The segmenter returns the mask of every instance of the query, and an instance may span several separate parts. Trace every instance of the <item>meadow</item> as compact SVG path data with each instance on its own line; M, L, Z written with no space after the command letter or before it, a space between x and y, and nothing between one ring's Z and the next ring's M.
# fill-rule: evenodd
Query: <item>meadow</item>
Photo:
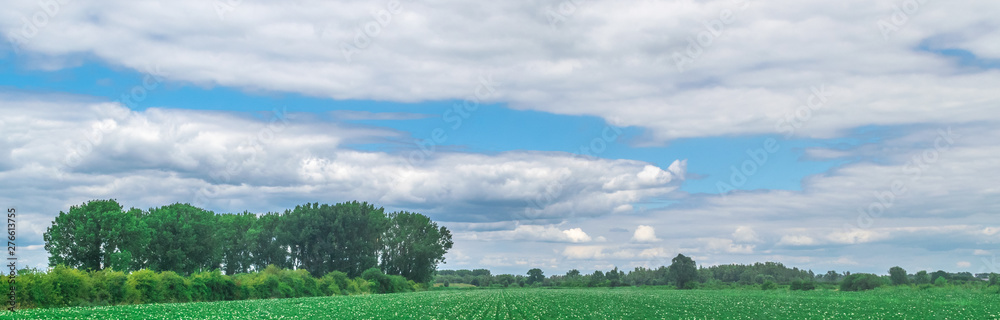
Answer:
M916 290L909 288L883 288L865 292L761 290L671 290L643 288L527 289L453 289L394 294L234 301L19 310L16 319L566 319L1000 319L1000 295L967 290L940 289ZM0 319L15 319L14 315L0 312Z

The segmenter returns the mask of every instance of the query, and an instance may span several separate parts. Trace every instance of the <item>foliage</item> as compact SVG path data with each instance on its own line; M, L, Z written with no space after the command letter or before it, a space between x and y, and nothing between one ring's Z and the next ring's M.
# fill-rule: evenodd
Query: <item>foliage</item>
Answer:
M907 276L907 272L902 268L898 266L890 268L889 272L892 285L904 285L909 283Z
M120 270L130 270L137 265L132 261L132 253L144 251L150 240L149 228L138 219L138 210L123 211L122 206L114 200L93 200L78 206L73 206L66 212L60 212L43 235L46 250L50 253L49 262L50 266L63 265L76 269L89 270L99 270L110 267Z
M438 264L444 262L444 255L453 245L450 232L445 227L440 227L423 214L405 212L391 213L388 217L388 226L383 234L380 258L380 267L387 274L399 275L417 282L425 283L431 281Z
M883 280L878 276L873 274L859 273L845 276L841 283L840 288L841 291L862 291L874 289L883 285Z
M691 258L687 257L682 254L678 254L672 261L671 265L668 268L669 272L672 276L672 282L676 284L678 288L687 288L684 284L695 280L697 276L697 267L695 263Z
M778 288L778 285L774 282L770 280L767 280L761 285L761 289L764 290L774 290Z

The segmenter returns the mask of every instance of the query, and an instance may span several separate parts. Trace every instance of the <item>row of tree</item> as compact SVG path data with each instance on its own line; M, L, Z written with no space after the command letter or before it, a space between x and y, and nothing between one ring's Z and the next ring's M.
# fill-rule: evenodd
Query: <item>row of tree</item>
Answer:
M304 269L292 270L269 266L259 272L225 275L218 270L198 272L183 276L171 271L156 272L144 269L128 273L106 269L98 271L83 271L59 265L46 271L23 269L17 274L14 284L18 309L78 306L96 306L172 302L199 302L256 299L285 298L403 292L425 289L425 286L395 275L386 275L376 268L367 269L358 278L349 278L346 273L334 271L317 278ZM8 288L10 277L2 274L0 284Z
M639 267L627 273L615 268L606 272L598 270L590 274L583 274L574 268L564 275L544 276L543 271L537 268L529 270L527 275L492 274L488 269L464 270L439 270L435 281L443 284L464 283L479 286L546 286L569 287L599 287L671 285L684 290L701 286L716 287L731 285L758 285L766 290L787 284L791 290L811 290L816 288L818 283L825 283L831 288L839 284L841 291L859 291L872 289L883 285L930 284L941 286L948 283L977 283L982 281L968 272L958 273L920 271L915 274L908 274L900 266L889 269L889 277L870 274L829 271L824 274L816 274L809 270L790 268L775 262L756 263L749 265L738 264L697 267L695 261L681 254L674 258L670 266L663 266L654 269ZM1000 274L989 274L990 285L1000 285Z
M431 281L437 265L444 261L444 254L453 246L450 231L420 214L402 211L389 213L368 203L350 202L331 205L314 203L297 206L282 213L255 214L247 212L236 214L218 214L187 204L174 204L144 211L133 208L126 211L116 200L93 200L59 213L44 235L50 266L62 265L87 271L109 269L124 271L147 269L158 271L172 271L185 275L217 268L230 275L262 270L269 265L292 269L303 269L318 277L334 271L342 271L350 277L358 277L367 269L376 267L388 274L397 275L422 283Z

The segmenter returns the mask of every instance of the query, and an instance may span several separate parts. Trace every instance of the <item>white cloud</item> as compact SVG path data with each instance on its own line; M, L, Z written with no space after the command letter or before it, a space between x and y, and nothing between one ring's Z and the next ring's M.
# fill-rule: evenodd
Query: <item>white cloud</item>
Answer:
M960 261L956 263L956 266L962 268L966 268L971 267L972 264L970 262L966 261Z
M598 259L604 258L605 254L603 252L604 247L600 246L569 246L564 249L563 254L566 258L583 260Z
M782 237L778 243L779 245L802 246L806 246L815 244L817 242L812 238L807 236L787 235Z
M477 4L476 8L455 0L432 4L407 3L364 49L353 44L359 25L371 21L372 3L304 1L292 3L245 2L220 17L212 3L192 0L169 3L122 1L76 2L65 5L30 39L22 36L23 17L41 11L35 2L13 2L0 13L0 31L18 45L21 52L56 58L38 60L38 67L57 68L76 62L75 55L90 55L108 63L140 70L157 64L169 81L296 93L340 99L365 99L407 101L462 99L472 96L482 77L491 77L498 88L486 101L508 103L511 107L565 114L583 114L620 119L621 124L650 128L652 141L662 142L672 138L784 132L780 120L808 102L812 86L828 88L832 96L794 134L805 136L833 136L859 126L922 123L959 123L977 121L992 111L1000 79L995 73L957 65L955 59L913 48L964 49L981 58L997 57L995 16L999 3L986 1L956 6L928 6L886 40L875 23L892 15L895 9L883 2L851 0L836 8L793 0L754 2L683 72L679 72L673 53L684 54L689 39L705 31L703 22L736 5L728 1L680 2L637 2L625 7L614 1L589 1L556 29L542 13L548 4L535 1L507 1ZM354 47L348 60L344 46Z
M656 236L654 227L650 226L643 225L639 225L635 231L632 238L633 242L647 243L661 241Z
M986 256L991 255L990 251L978 249L974 250L973 254L979 256Z
M716 238L704 238L699 240L704 242L705 251L719 253L717 252L740 254L750 254L754 252L755 245L739 244L734 244L732 239Z
M461 232L456 234L457 239L467 240L490 241L505 240L559 242L576 243L591 242L592 238L580 228L575 228L564 230L552 225L547 226L535 225L520 225L512 230L469 232Z
M744 243L756 243L761 241L757 234L751 227L745 226L739 226L732 235L735 242Z

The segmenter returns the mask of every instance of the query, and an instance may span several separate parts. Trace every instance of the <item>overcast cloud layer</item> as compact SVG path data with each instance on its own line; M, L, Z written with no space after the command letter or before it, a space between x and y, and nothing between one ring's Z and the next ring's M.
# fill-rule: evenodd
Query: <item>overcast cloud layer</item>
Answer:
M194 106L166 106L135 112L124 103L71 95L7 92L0 94L0 179L6 182L0 199L32 214L24 221L28 260L43 264L40 235L56 213L88 199L116 197L126 205L145 208L181 201L221 211L272 211L307 201L365 200L389 207L426 213L456 230L456 243L445 268L484 267L519 273L534 265L554 271L665 264L680 251L705 264L775 260L802 267L882 272L899 263L908 269L997 270L1000 198L994 177L1000 176L1000 90L1000 31L1000 4L986 1L951 3L932 1L585 1L415 2L373 1L272 3L255 1L87 2L57 1L17 1L0 12L0 29L25 69L54 70L97 61L143 72L174 85L236 88L250 92L289 92L324 98L409 102L459 100L567 115L591 115L648 132L635 146L664 146L678 138L774 135L789 139L824 138L837 147L804 149L802 161L840 159L844 165L802 180L802 191L762 190L716 195L681 193L688 163L681 158L664 168L636 160L595 158L529 150L487 154L438 150L426 152L359 151L347 145L409 139L409 132L330 121L309 113L276 112L259 114L186 110ZM413 115L340 111L343 119L406 119ZM676 200L666 208L644 208L650 200ZM733 163L747 178L756 179L744 163ZM873 127L892 134L868 136L863 131ZM734 185L740 177L711 177ZM837 145L839 138L862 142ZM747 156L758 167L769 163Z

